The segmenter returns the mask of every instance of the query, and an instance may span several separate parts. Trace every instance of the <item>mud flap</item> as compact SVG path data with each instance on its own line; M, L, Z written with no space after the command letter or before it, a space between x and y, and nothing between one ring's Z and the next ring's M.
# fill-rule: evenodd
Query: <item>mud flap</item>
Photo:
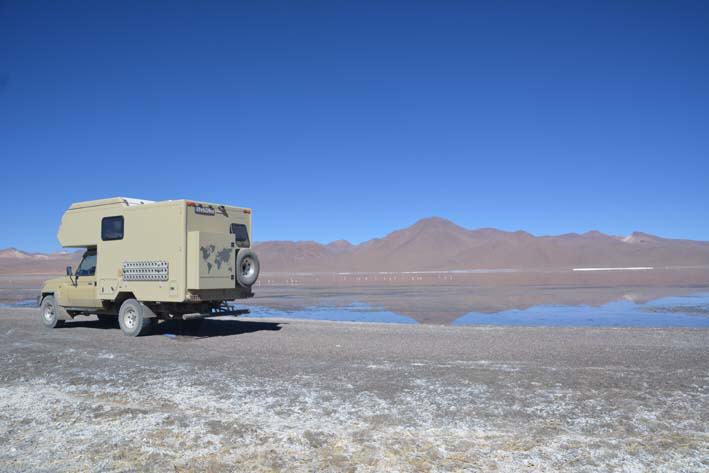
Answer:
M146 318L157 318L157 315L145 304L141 302L139 302L142 308L143 312L143 317Z
M71 320L73 319L73 315L68 312L65 308L59 305L55 305L55 309L54 309L57 320L65 320L63 321Z

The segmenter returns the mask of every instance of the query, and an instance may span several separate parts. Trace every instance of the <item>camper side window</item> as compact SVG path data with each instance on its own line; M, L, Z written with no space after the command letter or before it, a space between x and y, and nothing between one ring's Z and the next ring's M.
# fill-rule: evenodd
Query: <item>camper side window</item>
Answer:
M116 216L114 217L106 217L102 219L101 226L101 237L103 241L118 240L123 239L124 233L124 220L123 216Z
M232 223L230 227L230 233L234 234L236 243L238 247L243 248L248 248L250 245L249 235L245 224L238 224Z

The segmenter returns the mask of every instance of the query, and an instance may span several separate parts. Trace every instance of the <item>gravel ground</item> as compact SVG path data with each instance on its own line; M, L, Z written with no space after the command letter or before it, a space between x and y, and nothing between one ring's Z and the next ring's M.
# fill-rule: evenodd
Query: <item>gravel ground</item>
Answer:
M0 471L504 471L708 471L709 459L709 330L411 326L229 318L207 320L197 333L182 333L176 325L162 324L155 335L132 340L117 329L86 317L54 331L42 328L35 309L0 309Z

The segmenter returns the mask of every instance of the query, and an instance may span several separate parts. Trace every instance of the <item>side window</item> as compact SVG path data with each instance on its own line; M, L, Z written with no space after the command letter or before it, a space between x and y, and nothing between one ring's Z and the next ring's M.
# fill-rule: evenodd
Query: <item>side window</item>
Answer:
M77 269L76 274L78 276L91 276L95 275L96 265L96 253L86 253L83 258Z
M238 247L243 248L247 248L250 246L250 242L248 233L246 225L240 224L232 223L230 229L230 233L234 234L236 243Z
M123 239L124 233L124 220L123 216L116 216L114 217L106 217L102 219L101 226L101 237L103 241L119 240Z

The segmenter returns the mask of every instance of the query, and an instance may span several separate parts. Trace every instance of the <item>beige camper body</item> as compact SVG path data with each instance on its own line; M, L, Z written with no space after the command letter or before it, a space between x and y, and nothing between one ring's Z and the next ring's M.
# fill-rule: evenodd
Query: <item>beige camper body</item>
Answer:
M94 258L93 274L78 268L75 274L47 282L41 296L53 295L54 304L67 311L117 313L121 303L128 298L136 300L156 313L173 316L217 307L223 301L252 296L251 286L255 280L251 258L239 263L244 267L236 268L240 253L251 252L251 210L247 208L183 200L155 202L117 197L73 204L63 215L57 238L63 247L87 248L84 258ZM242 284L249 270L252 280Z

